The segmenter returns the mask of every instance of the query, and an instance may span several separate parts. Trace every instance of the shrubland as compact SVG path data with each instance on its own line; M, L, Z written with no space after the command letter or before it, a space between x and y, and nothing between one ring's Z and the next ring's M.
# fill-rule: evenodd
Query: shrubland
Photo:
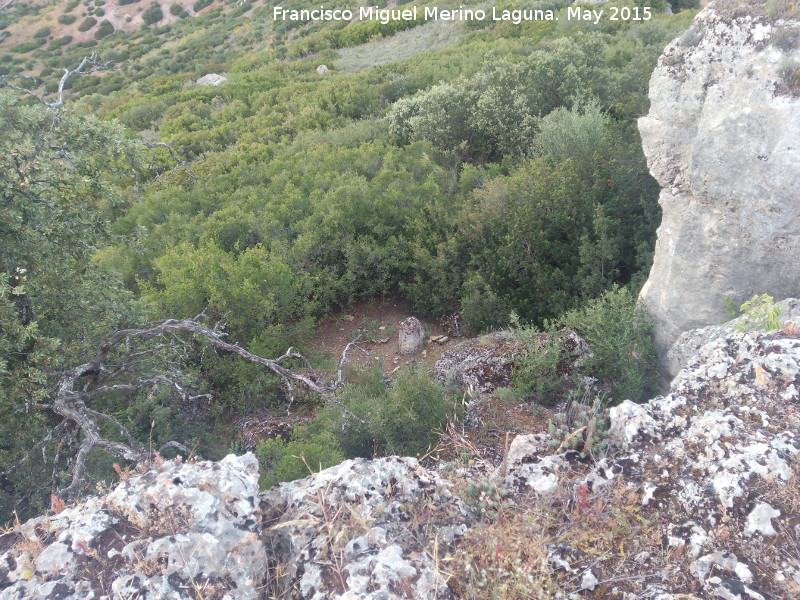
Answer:
M689 24L693 10L667 16L654 1L654 19L644 23L603 22L596 26L544 22L455 24L445 43L397 61L381 54L396 31L423 25L273 23L267 6L216 3L201 14L159 27L153 7L142 5L152 23L137 31L110 30L103 18L81 17L76 5L55 4L53 23L76 28L93 18L89 42L52 29L29 49L3 49L0 74L9 83L18 75L37 76L40 93L55 91L59 74L93 49L116 68L67 82L68 105L55 115L26 97L4 92L0 99L3 218L0 224L2 427L16 427L15 418L31 422L24 435L5 437L0 459L4 473L53 423L44 406L58 370L79 362L107 332L135 321L204 314L226 323L229 339L263 356L282 352L290 345L302 350L316 318L359 299L401 295L418 314L432 316L461 311L473 332L508 326L512 312L530 328L573 327L596 348L591 372L616 391L615 398L645 396L652 387L647 374L652 364L644 320L631 305L649 266L659 217L658 187L647 171L634 121L647 110L646 84L660 52ZM313 468L339 458L387 453L424 453L454 408L446 393L422 371L411 371L387 386L378 374L356 374L341 394L351 408L373 416L369 426L344 427L334 407L317 407L317 419L290 439L266 441L259 450L273 481L301 475L306 467L290 457L302 454ZM174 401L166 397L117 398L105 407L143 439L184 435L184 442L210 458L226 452L232 419L256 407L281 407L278 380L219 352L202 352L186 364L210 399L204 422L187 425ZM21 512L41 510L42 495L32 481L48 478L40 465L2 480L5 517L19 495ZM367 43L376 63L340 68L338 50ZM195 85L196 78L215 71L229 78L220 87ZM31 15L0 15L7 27ZM564 1L546 5L563 11ZM319 76L319 63L332 69Z

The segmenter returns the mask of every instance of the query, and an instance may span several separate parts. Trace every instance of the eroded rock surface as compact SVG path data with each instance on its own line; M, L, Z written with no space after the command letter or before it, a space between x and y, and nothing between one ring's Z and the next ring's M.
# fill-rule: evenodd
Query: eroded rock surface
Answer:
M424 326L420 320L415 317L409 317L400 323L398 332L399 350L400 354L407 355L414 354L421 350L425 337L425 331Z
M641 296L656 320L657 344L661 359L683 331L724 322L726 316L725 297L731 298L737 306L755 294L767 293L778 299L800 295L800 168L800 97L787 92L783 76L784 68L800 60L800 44L788 43L800 35L800 23L753 16L737 16L742 3L719 0L700 12L690 30L666 48L650 81L650 112L638 122L650 171L663 188L659 200L663 210L652 270ZM746 9L756 15L759 3L749 3Z
M467 511L462 502L451 493L446 482L435 474L421 467L415 458L390 457L370 461L363 459L350 460L299 481L283 484L263 495L267 507L267 520L270 526L266 545L278 550L272 569L278 576L280 597L314 600L333 598L344 600L393 600L401 598L424 600L451 598L445 578L433 557L467 529Z
M91 598L145 598L178 599L201 597L232 600L258 598L267 569L267 553L260 536L257 459L250 454L239 457L231 455L216 463L206 462L192 464L170 461L121 483L106 496L90 498L55 515L34 519L0 538L0 600L38 599L83 600Z
M623 454L614 459L619 475L608 469L604 472L642 490L642 509L665 520L665 548L680 548L687 556L682 568L710 598L791 598L800 593L800 555L788 549L798 542L797 518L800 469L800 339L797 335L731 332L703 347L672 383L670 394L640 406L626 401L611 410L610 438Z
M220 86L228 80L225 76L213 73L202 76L196 82L197 85L204 86Z
M685 367L704 345L720 337L724 336L727 331L734 330L741 324L745 323L745 317L740 317L721 325L711 325L707 327L690 330L682 333L668 351L666 359L669 372L677 374L681 369ZM777 303L781 310L779 320L783 322L800 317L800 299L787 299Z

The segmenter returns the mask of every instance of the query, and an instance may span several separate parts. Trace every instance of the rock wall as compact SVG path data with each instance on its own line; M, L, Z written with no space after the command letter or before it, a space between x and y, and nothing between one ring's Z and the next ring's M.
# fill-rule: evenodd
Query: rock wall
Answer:
M800 295L800 108L800 97L786 88L785 70L800 65L800 22L753 17L765 8L750 2L747 16L736 15L738 3L725 0L710 4L699 13L690 29L666 48L650 81L651 111L638 122L650 171L663 188L659 199L663 212L651 273L641 295L657 323L657 345L662 358L681 332L725 321L725 297L731 298L737 306L756 293L767 293L778 299Z

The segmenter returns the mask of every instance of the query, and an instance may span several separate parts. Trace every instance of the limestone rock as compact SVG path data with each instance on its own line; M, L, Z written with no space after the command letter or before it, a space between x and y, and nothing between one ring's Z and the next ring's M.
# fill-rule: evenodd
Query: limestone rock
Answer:
M443 353L435 365L435 377L441 382L454 383L466 389L472 389L479 393L489 393L497 388L510 386L513 361L522 349L521 343L515 339L511 332L497 332L464 341Z
M219 86L226 82L227 78L221 75L212 73L203 76L196 81L196 84L202 86Z
M39 517L0 537L0 599L42 599L79 600L104 597L186 599L195 598L194 589L202 590L205 597L236 599L259 599L267 567L267 552L261 541L258 492L258 462L251 453L241 457L231 455L216 463L183 464L178 461L170 461L121 483L105 497L92 497L55 515Z
M638 121L649 169L663 188L659 200L663 210L652 270L640 296L656 320L657 345L661 359L683 331L724 322L726 296L738 304L761 292L780 299L800 295L800 197L800 97L785 93L781 71L787 64L800 60L800 48L779 41L800 34L798 21L772 21L754 15L759 3L748 3L749 17L734 14L738 3L720 0L701 10L690 29L666 48L653 74L649 93L651 104L649 114Z
M409 317L400 323L398 334L399 344L399 350L401 354L408 355L417 353L422 347L425 336L425 332L424 327L420 320L415 317Z
M266 540L269 547L278 549L276 573L281 573L279 596L291 589L300 590L292 598L323 600L328 598L370 600L392 600L400 598L431 600L452 598L445 580L424 548L430 537L438 535L440 540L452 539L465 531L468 520L466 507L448 490L448 484L435 474L423 469L414 458L389 457L370 461L363 459L350 460L302 480L283 484L262 495L268 510L267 519L271 526Z
M672 382L669 395L653 399L647 405L635 405L627 401L611 409L610 439L618 455L610 464L600 464L598 470L611 478L621 477L626 486L644 491L642 504L668 522L666 540L669 547L686 548L691 576L700 582L709 597L725 597L733 587L741 591L741 598L790 597L800 579L800 561L781 560L781 550L771 541L795 510L790 500L795 494L797 473L800 468L800 336L778 332L727 332L724 336L705 345ZM770 596L756 588L773 578L752 575L756 565L770 565L778 571L783 593ZM770 502L753 500L770 497Z
M326 65L322 64L316 68L316 71L318 75L322 75L326 74L329 70L329 69Z
M561 471L568 467L567 461L561 456L552 454L554 449L550 443L551 439L548 435L540 434L529 434L515 437L509 447L506 460L508 472L504 482L511 488L530 488L540 495L545 496L556 492L562 484Z
M682 333L668 351L666 357L666 365L669 373L675 374L688 364L689 360L695 356L704 345L736 330L737 325L742 324L742 316L721 325L712 325L702 328L690 330ZM800 319L800 299L787 299L776 304L782 309L778 319L783 323L796 319Z

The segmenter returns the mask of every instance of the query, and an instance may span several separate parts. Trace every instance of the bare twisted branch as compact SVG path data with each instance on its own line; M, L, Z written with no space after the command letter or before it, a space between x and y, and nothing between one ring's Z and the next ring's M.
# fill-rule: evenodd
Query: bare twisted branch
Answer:
M150 452L140 444L122 423L112 416L97 411L86 405L100 395L114 392L132 393L151 386L155 392L159 385L165 384L190 400L209 395L191 396L175 377L163 374L143 378L130 383L113 381L120 375L133 372L131 364L145 353L132 347L132 342L160 337L172 337L185 344L178 334L190 334L205 339L215 350L233 353L249 361L267 368L277 375L291 388L292 383L300 383L341 409L343 416L363 424L368 423L350 411L335 394L343 382L343 370L349 350L357 345L353 342L347 345L341 357L335 379L328 384L320 383L306 358L290 348L282 355L274 359L265 358L252 353L238 345L225 341L219 324L211 328L194 319L168 319L143 328L119 330L100 345L96 354L88 361L61 374L55 388L54 397L48 408L64 419L55 429L63 432L64 423L72 423L80 429L83 438L75 459L70 484L58 492L59 497L66 499L76 497L86 477L86 460L93 447L101 448L113 456L137 463L152 459ZM101 434L99 421L106 421L118 430L124 442L108 440ZM312 376L294 371L281 363L291 359L299 360L312 371ZM118 347L126 351L120 364L110 365L110 354ZM173 448L189 453L189 449L178 442L171 440L160 449ZM52 432L35 447L40 449L57 434Z

